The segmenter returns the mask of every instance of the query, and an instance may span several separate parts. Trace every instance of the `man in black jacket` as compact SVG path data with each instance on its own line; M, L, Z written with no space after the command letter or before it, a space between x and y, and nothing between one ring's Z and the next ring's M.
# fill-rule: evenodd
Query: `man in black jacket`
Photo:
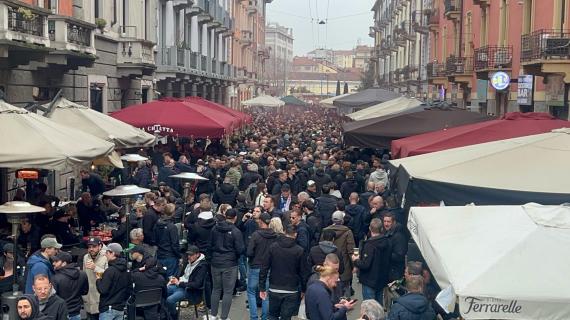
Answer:
M259 282L260 271L266 261L269 253L269 249L272 243L277 239L277 235L269 226L271 219L271 215L263 211L260 215L257 221L259 228L252 235L249 241L247 249L247 256L249 259L249 270L247 278L247 292L250 315L250 319L258 319L256 301ZM267 299L262 302L262 319L266 319L270 302ZM267 288L267 284L261 286Z
M88 188L90 193L94 198L105 191L105 184L102 178L98 175L94 173L90 173L89 171L85 170L81 170L80 172L82 187L82 192L87 192Z
M179 233L177 228L172 221L172 217L175 211L175 204L167 204L154 228L154 236L157 247L157 252L156 256L162 265L166 267L166 277L177 275L179 266L178 262L181 257L179 239Z
M402 278L404 274L405 264L405 257L407 253L408 245L407 239L402 226L396 222L395 217L392 213L388 212L382 218L384 234L390 239L390 246L391 250L390 255L390 268L389 281L397 280Z
M134 295L136 296L140 291L144 290L161 289L163 298L167 298L166 281L163 275L164 271L158 264L156 259L151 257L145 260L144 268L141 268L133 271L132 275L132 279L134 286ZM145 320L149 320L160 319L159 314L159 305L156 305L148 307L144 307L136 311L142 313Z
M344 263L342 259L342 255L334 243L336 232L333 230L327 229L323 231L322 236L322 240L316 245L311 248L308 257L308 267L312 270L314 266L323 265L325 261L327 255L331 254L335 254L340 262L339 271L341 275L344 271ZM339 288L343 288L340 285Z
M316 210L315 205L312 199L302 202L302 209L305 215L305 220L307 224L310 236L310 245L311 247L319 243L320 238L322 230L321 219L320 214Z
M100 319L122 319L124 315L124 309L126 302L130 296L132 287L130 274L127 270L127 261L122 256L123 249L121 245L117 243L110 243L107 247L105 254L108 261L108 267L101 276L97 278L96 285L97 289L100 294L99 309L100 315Z
M53 286L58 296L65 300L69 314L69 320L80 320L80 311L83 305L82 296L87 294L89 290L89 285L86 273L80 270L77 264L72 262L72 257L70 253L62 251L52 258L55 271L55 274L53 278Z
M188 259L181 274L177 277L171 278L167 289L168 295L166 301L170 314L174 320L176 315L176 304L183 299L187 298L192 301L197 301L201 300L203 294L205 280L208 275L208 267L209 267L204 254L202 254L197 246L190 245L186 253Z
M295 225L297 230L297 234L296 243L304 249L304 253L308 253L310 249L310 242L311 238L308 225L302 218L302 214L300 209L295 209L290 212L290 216L291 224Z
M158 220L165 207L168 201L164 198L161 197L154 200L152 207L147 210L142 219L144 238L144 242L150 245L155 245L155 240L154 227Z
M68 320L68 312L66 303L63 299L56 295L55 291L52 289L52 285L47 275L39 274L34 277L33 290L39 302L39 311L52 320Z
M300 302L299 289L303 292L305 291L303 268L303 249L295 243L297 234L296 227L292 225L288 225L285 229L285 235L276 240L270 247L266 262L262 266L260 273L259 285L260 297L264 300L269 298L269 319L274 319L289 320L298 310ZM269 288L268 291L264 285L267 279L269 273Z
M366 234L366 227L365 220L367 213L366 209L361 205L359 203L359 197L357 193L353 192L349 197L349 204L345 207L345 211L348 216L350 216L350 221L348 225L352 232L355 239L355 243L357 246Z
M229 209L225 214L225 220L220 222L212 229L210 251L211 249L211 268L213 285L211 297L212 309L211 307L212 316L217 317L218 315L219 302L223 291L222 307L220 319L227 319L231 307L233 292L237 278L239 256L244 252L245 248L242 234L236 226L234 225L237 219L237 211L234 209Z
M371 237L363 242L362 251L357 254L353 254L352 258L355 266L359 269L359 279L362 285L362 294L364 300L373 299L382 304L383 302L383 290L389 281L390 251L390 241L387 236L381 234L382 222L380 219L372 219L369 229Z
M317 201L317 210L318 210L322 220L322 227L325 228L332 224L332 215L336 209L338 199L332 195L330 195L330 186L325 184L322 188L322 195L316 199Z
M237 196L239 192L238 188L231 184L229 177L226 177L223 182L218 188L215 192L213 196L213 202L219 205L224 204L228 204L235 208Z

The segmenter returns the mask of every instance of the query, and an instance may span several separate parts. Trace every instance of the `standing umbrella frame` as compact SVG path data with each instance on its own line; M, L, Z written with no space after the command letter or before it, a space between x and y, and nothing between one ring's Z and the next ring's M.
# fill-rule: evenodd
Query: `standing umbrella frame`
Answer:
M126 249L130 248L129 247L130 239L130 205L129 201L133 195L134 196L152 191L150 189L142 188L135 185L122 185L114 188L114 189L104 192L103 195L114 197L120 197L124 206L125 210L126 224ZM130 261L130 257L127 253L127 261Z

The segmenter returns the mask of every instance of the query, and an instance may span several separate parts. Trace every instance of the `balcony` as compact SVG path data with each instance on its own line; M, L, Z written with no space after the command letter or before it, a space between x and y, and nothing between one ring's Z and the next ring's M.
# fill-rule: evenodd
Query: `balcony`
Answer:
M222 13L222 7L217 4L217 0L213 0L215 1L210 1L208 5L207 5L210 18L208 22L208 28L218 28L222 26L223 22L223 18L221 17Z
M570 83L570 30L555 30L541 29L521 37L521 63L526 72L534 75L545 76L552 73L564 74L566 83Z
M460 5L461 5L460 0L445 0L444 5L445 3L445 9L444 14L446 18L450 20L459 21L461 17L461 9Z
M270 52L271 48L265 45L260 44L259 46L258 44L258 54L261 58L265 60L270 58Z
M491 1L489 0L473 0L473 4L476 5L477 5L483 8L484 7L485 7L489 6Z
M415 11L412 16L412 23L411 21L412 30L417 33L424 35L428 35L430 30L427 22L428 18L423 16L425 15L420 11Z
M425 10L428 15L428 26L430 31L433 32L437 32L439 28L440 22L440 14L438 8L433 8L435 9L429 9Z
M255 0L250 0L247 7L247 13L251 15L256 14L258 10L257 8L257 4Z
M446 72L448 77L451 82L458 83L471 83L472 81L474 69L474 61L473 57L461 57L449 56L446 61Z
M501 70L509 70L512 68L513 46L485 46L474 49L474 68L478 75L478 79L488 79L489 72Z
M251 30L242 30L241 33L241 37L239 40L240 44L243 46L247 46L252 45L253 41L253 34Z
M446 85L448 82L445 64L434 62L432 63L428 63L426 67L428 82L429 84L438 85Z
M50 41L50 47L54 49L46 56L44 68L54 64L69 70L76 70L80 67L92 67L95 60L94 33L95 25L73 18L65 16L51 15L48 21L48 33Z
M207 12L206 7L206 0L193 0L194 3L186 12L192 16L195 16L200 14L204 12Z
M119 75L125 77L139 77L145 75L147 76L152 75L156 67L154 57L154 43L148 40L142 39L142 31L135 26L122 26L120 30L120 35L118 39L117 66Z

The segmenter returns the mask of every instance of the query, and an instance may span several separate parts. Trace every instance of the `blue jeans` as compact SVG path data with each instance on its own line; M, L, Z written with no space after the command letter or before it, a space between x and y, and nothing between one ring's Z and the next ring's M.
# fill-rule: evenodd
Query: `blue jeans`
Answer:
M99 314L99 320L122 320L125 312L112 309L108 310Z
M166 267L166 277L169 278L169 277L178 275L178 271L179 267L178 259L173 257L169 257L169 258L158 259L161 264L165 267Z
M241 281L240 285L245 285L247 278L248 270L247 272L248 267L247 263L247 259L245 255L241 255L238 261L239 275L240 283Z
M250 320L258 320L257 307L257 298L259 286L259 279L260 269L249 268L249 272L247 278L247 294L248 302L249 306ZM267 316L269 307L269 299L264 299L266 300L262 300L262 311L261 320L267 320ZM265 285L265 289L268 290L268 279Z
M169 285L167 288L168 297L167 297L166 301L168 309L171 315L175 316L177 312L176 309L176 304L180 301L186 298L186 290L175 285Z
M70 316L69 315L68 320L81 320L81 316L79 313L78 315Z
M362 292L363 300L373 299L375 300L382 305L383 305L383 289L379 289L377 290L375 289L362 284Z

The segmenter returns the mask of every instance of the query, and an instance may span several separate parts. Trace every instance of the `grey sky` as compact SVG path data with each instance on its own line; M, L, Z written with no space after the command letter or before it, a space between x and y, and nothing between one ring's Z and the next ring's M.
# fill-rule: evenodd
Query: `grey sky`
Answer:
M275 0L267 5L267 21L276 22L284 26L293 28L294 42L294 55L303 55L317 47L325 47L335 49L350 49L356 46L359 39L362 44L372 45L373 41L367 34L373 20L373 14L370 10L375 0ZM317 18L324 21L328 16L328 23L324 25L317 24ZM311 23L311 16L314 21Z

